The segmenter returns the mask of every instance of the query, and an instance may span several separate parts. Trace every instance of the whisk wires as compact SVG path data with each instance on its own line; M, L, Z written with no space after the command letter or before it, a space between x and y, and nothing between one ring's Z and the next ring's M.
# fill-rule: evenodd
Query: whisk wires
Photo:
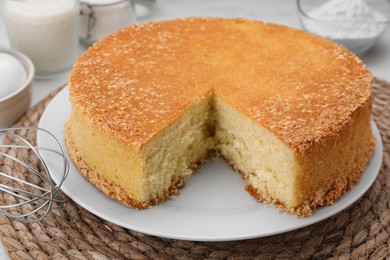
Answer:
M42 128L30 127L0 128L0 136L4 136L4 140L0 145L0 194L4 199L0 206L0 214L17 219L23 222L31 223L40 221L47 216L51 209L62 206L67 200L65 196L61 194L60 189L69 172L69 163L66 156L64 147L58 138L50 132ZM61 178L55 182L52 178L51 169L41 153L52 153L58 159L58 163L61 163L61 167L54 167L61 169ZM39 147L29 140L34 138L39 130L43 132L54 142L56 148L54 149L47 147ZM13 167L2 167L3 163L8 160ZM40 164L30 162L34 160L38 160ZM38 167L32 165L39 165Z

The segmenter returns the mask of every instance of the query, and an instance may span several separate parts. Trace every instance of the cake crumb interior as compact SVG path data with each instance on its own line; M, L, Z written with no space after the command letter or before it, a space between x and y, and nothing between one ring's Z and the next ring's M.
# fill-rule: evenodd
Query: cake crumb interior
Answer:
M173 186L177 185L181 186L186 182L187 178L201 163L206 161L212 151L216 151L218 155L222 156L234 169L238 171L246 182L251 184L262 196L264 202L275 203L274 198L279 198L292 207L298 206L294 193L295 178L300 167L295 163L294 154L291 149L269 130L263 127L259 127L257 123L247 117L215 95L210 95L199 101L186 112L179 120L175 122L146 146L144 155L145 169L143 176L146 176L147 197L159 198Z

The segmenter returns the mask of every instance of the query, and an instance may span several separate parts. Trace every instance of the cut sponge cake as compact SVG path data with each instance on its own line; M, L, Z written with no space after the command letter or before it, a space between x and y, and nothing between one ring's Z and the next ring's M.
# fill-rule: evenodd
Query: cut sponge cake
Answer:
M239 172L247 183L247 190L258 200L273 204L288 212L302 216L311 215L317 207L334 203L343 193L357 183L374 151L375 144L370 124L372 98L371 93L372 76L361 61L346 49L320 38L301 31L278 25L239 19L193 18L151 23L130 27L104 38L88 50L74 66L69 82L72 111L65 133L67 147L72 158L86 178L108 195L127 205L137 208L147 208L168 198L184 185L189 175L214 153L221 156Z

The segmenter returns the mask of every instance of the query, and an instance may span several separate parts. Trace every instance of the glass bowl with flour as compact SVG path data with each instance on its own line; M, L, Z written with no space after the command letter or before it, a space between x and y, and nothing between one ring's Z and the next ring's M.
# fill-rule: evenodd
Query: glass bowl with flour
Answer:
M343 45L354 53L360 54L371 48L385 32L389 24L390 4L388 0L368 0L370 1L358 0L297 0L298 8L302 24L305 30L309 32L323 37L335 42Z

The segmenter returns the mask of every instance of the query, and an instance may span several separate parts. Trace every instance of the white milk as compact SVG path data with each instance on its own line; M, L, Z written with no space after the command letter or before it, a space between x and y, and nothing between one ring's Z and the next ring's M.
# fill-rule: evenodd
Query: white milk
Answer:
M79 17L79 5L77 0L32 0L26 1L6 0L2 0L2 10L11 46L15 49L25 54L31 59L35 66L36 70L36 75L44 77L55 74L70 68L76 59L78 51Z

